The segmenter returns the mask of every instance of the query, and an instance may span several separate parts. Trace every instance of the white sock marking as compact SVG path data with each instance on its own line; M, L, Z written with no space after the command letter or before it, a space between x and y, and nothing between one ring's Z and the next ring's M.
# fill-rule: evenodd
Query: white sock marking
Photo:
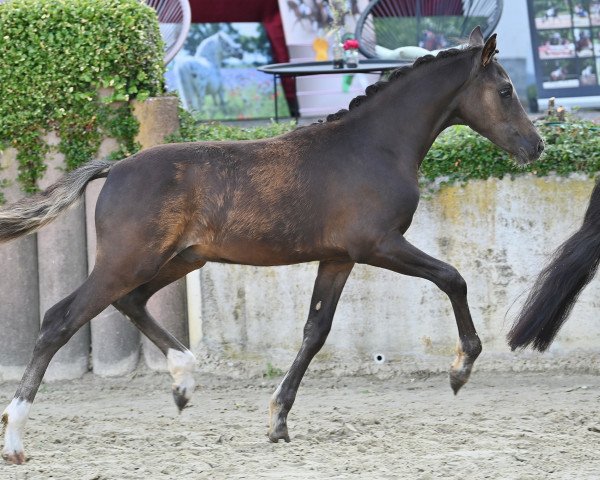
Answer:
M180 351L173 349L169 349L167 355L167 363L168 369L174 381L173 386L178 387L181 392L185 388L185 392L184 397L189 400L195 388L195 381L193 375L197 363L195 356L188 350L184 351Z
M32 404L24 400L15 398L4 411L1 418L7 418L7 422L5 434L5 441L3 451L4 454L17 454L23 452L23 447L22 438L25 424L28 418L31 405Z

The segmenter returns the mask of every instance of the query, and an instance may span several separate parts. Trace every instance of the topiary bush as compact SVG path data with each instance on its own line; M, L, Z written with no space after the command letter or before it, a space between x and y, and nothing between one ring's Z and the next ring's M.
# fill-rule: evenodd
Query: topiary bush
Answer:
M137 148L133 140L138 127L128 104L115 109L110 103L159 95L164 91L163 46L155 11L137 0L12 0L0 5L0 100L0 149L12 146L18 150L19 180L25 191L30 192L37 190L37 181L45 171L44 156L48 148L40 139L45 131L58 131L61 141L57 149L65 154L65 167L70 170L91 159L95 154L104 135L116 137L119 142L122 156L133 153ZM110 89L108 96L100 100L97 95L100 88Z

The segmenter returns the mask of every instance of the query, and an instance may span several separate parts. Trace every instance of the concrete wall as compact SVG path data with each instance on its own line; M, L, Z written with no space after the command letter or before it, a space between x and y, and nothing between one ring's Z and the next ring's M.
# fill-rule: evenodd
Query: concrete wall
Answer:
M515 179L474 181L463 187L445 187L428 198L423 198L407 236L411 242L429 254L455 265L464 276L469 286L469 300L474 320L484 346L483 362L515 357L509 353L504 337L525 295L550 253L579 227L594 182L586 178L539 178L527 176ZM352 273L339 303L331 335L313 367L335 366L340 371L370 371L375 354L383 354L388 362L405 369L445 369L451 361L457 340L457 330L450 303L445 295L429 282L358 264ZM223 360L242 368L252 363L264 367L269 362L286 370L300 346L317 264L272 268L209 264L200 271L200 298L193 291L191 296L202 310L194 329L202 333L191 344L201 357ZM599 282L595 280L584 293L548 356L536 356L543 363L554 357L569 357L576 351L590 349L600 354Z
M497 45L500 52L498 56L500 62L504 65L506 59L520 59L525 61L525 68L526 76L525 80L527 84L535 82L534 61L531 40L527 4L526 0L505 0L502 15L496 29L498 36Z

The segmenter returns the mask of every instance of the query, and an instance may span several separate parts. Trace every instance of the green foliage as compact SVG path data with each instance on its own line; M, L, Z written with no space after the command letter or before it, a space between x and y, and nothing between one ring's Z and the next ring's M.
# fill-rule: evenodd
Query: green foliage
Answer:
M251 117L260 118L268 118L274 116L274 100L272 90L272 86L268 80L266 88L264 82L258 84L245 79L239 81L236 86L227 90L226 97L226 108L224 108L210 95L205 95L202 109L194 112L194 116L198 121L236 119L241 120ZM277 108L281 117L289 116L289 108L283 91L281 85L278 85Z
M296 126L295 122L283 123L271 123L255 127L245 128L230 125L217 122L197 123L189 112L180 108L180 129L174 134L166 138L167 143L183 142L204 141L239 140L249 140L267 138L282 134L293 130Z
M40 139L40 135L49 130L56 130L62 140L58 148L66 157L66 168L71 169L89 160L96 152L104 134L115 132L124 152L134 152L133 136L137 128L128 105L107 113L107 103L136 99L142 100L163 91L163 47L155 11L136 0L14 0L0 5L0 49L2 56L0 73L0 144L18 148L19 180L26 191L34 191L45 168L43 158L47 148ZM99 101L98 92L100 88L110 89L108 96Z
M274 366L269 362L268 361L265 372L263 372L263 377L266 378L271 379L279 377L283 375L285 373L279 368Z
M526 166L518 166L511 160L509 155L467 127L459 126L448 129L436 140L426 157L421 167L422 176L429 182L443 177L447 183L462 182L472 179L486 179L490 177L502 178L503 176L529 172L539 176L544 176L553 173L563 176L573 172L592 174L600 171L600 126L588 121L570 119L564 122L546 122L536 125L546 144L544 153L538 161Z

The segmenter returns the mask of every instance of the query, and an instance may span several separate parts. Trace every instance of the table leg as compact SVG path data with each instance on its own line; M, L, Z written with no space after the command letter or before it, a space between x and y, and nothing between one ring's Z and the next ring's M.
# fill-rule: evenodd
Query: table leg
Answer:
M276 124L277 123L279 122L278 112L278 108L277 87L277 77L279 77L275 74L274 76L273 74L274 98L275 119Z

